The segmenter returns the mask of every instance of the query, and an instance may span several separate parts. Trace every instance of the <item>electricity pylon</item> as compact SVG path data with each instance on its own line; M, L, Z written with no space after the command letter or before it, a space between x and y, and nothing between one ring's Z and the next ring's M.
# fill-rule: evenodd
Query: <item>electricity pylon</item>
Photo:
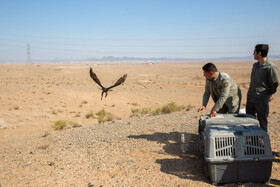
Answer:
M31 56L29 42L27 45L27 64L31 64L32 63L31 60Z

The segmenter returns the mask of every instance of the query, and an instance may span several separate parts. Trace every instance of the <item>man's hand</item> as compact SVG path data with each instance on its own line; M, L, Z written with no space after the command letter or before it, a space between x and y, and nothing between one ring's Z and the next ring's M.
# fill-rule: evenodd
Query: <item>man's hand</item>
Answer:
M217 116L217 112L216 111L212 109L210 113L211 118L212 117L216 117Z
M206 107L203 105L198 109L198 112L205 110Z
M272 94L271 96L270 94L269 101L269 102L273 100Z

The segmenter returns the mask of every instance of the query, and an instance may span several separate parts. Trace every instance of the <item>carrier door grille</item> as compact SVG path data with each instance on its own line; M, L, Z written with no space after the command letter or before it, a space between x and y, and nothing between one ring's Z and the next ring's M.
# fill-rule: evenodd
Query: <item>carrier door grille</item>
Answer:
M234 157L232 156L236 156L236 152L234 146L233 146L235 142L235 137L215 137L215 145L216 157L229 156Z
M255 135L257 136L244 136L243 141L244 139L244 155L263 155L265 154L264 147L264 137L260 135Z

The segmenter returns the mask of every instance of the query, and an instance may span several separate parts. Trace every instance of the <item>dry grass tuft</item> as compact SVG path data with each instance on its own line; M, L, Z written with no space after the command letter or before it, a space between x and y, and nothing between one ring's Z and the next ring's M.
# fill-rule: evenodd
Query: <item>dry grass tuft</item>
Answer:
M19 106L16 105L14 106L13 107L14 110L19 110Z
M94 115L92 111L88 112L85 116L87 119L91 117L94 118Z
M85 100L83 100L79 106L80 107L84 106L82 105L89 103Z
M136 109L131 109L132 114L131 117L136 116L138 116L151 115L152 111L152 109L150 108L134 108Z
M154 110L153 110L150 108L139 108L131 109L132 115L131 113L131 117L138 116L142 116L146 115L150 116L162 114L165 114L178 111L184 110L188 111L194 107L190 105L186 106L182 105L178 105L174 102L171 102L161 107L159 107Z
M43 133L45 134L42 135L42 137L46 137L50 135L50 132L47 131Z
M88 103L85 99L84 101L83 99L82 104L87 104Z
M187 110L185 111L188 111L196 107L192 105L187 105L185 109Z
M44 139L41 145L36 148L44 150L46 149L50 146L52 142L51 139L47 138L45 139Z
M73 123L72 127L75 128L81 127L83 126L77 123Z
M103 123L107 121L114 121L116 119L120 119L118 118L109 112L108 112L103 109L99 111L95 114L99 117L97 117L98 123Z
M46 150L44 149L46 149L51 145L47 143L38 147L36 148L40 149Z
M65 128L66 127L68 126L66 125L73 125L73 122L72 121L64 120L59 120L55 122L54 123L52 126L54 130L61 130Z
M97 119L99 123L103 123L107 121L106 114L107 116L107 112L103 109L99 111L95 114L99 117Z

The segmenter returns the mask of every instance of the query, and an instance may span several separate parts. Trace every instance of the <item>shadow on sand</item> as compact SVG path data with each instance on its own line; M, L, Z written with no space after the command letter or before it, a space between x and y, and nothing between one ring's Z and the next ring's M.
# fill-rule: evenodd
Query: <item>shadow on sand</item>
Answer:
M146 139L150 141L154 141L158 143L165 144L163 148L165 152L171 155L178 156L178 158L174 159L159 159L155 162L161 165L161 171L168 174L171 174L183 179L189 179L209 183L209 180L205 177L203 169L202 160L202 156L199 151L199 145L198 143L199 139L197 134L185 133L187 139L189 143L187 146L186 153L182 154L180 146L180 138L181 132L159 133L158 132L151 134L145 134L137 136L130 135L129 138L140 139Z

